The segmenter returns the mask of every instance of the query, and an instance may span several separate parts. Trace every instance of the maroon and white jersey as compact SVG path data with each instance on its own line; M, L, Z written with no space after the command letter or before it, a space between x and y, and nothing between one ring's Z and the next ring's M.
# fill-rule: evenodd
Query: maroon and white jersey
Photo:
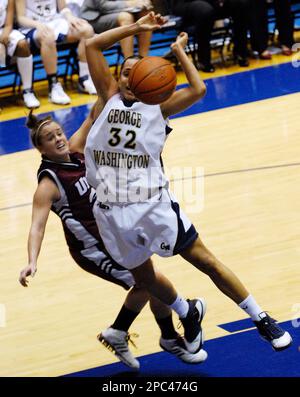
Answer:
M96 199L95 190L89 186L85 176L86 171L85 164L84 155L80 153L71 153L71 162L59 163L54 162L45 157L42 158L42 162L38 171L38 181L40 182L44 176L50 177L56 184L60 192L61 198L53 204L51 209L61 218L67 243L71 250L83 250L100 243L103 245L95 220L92 209Z

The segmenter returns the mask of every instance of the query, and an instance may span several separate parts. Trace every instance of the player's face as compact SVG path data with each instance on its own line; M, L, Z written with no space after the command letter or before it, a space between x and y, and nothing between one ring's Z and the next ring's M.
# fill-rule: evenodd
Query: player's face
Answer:
M69 146L67 138L62 129L60 125L54 122L50 122L43 127L40 135L40 146L39 148L42 154L53 160L58 161L64 161L68 159L69 153Z
M130 101L137 100L134 95L130 90L128 82L129 73L131 69L136 62L138 62L138 59L128 59L123 66L119 81L119 88L121 93L124 98Z

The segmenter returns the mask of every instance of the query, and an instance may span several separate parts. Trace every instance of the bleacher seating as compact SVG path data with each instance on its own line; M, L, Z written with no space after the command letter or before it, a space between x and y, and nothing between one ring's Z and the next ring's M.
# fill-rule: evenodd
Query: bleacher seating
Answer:
M150 55L155 52L155 55L163 56L167 54L170 45L175 39L182 26L182 22L181 18L177 16L169 15L168 20L164 27L159 31L153 33L150 50ZM59 76L63 78L65 82L74 75L78 74L77 48L77 44L70 44L58 44L58 66ZM230 45L232 38L231 22L229 17L223 25L214 27L211 42L212 49L218 49L222 61L225 62L223 53L225 46ZM11 87L14 92L18 86L20 89L20 80L16 66L14 63L4 68L0 68L0 88ZM122 60L122 55L120 45L118 44L104 52L110 66L115 67L115 74L118 74L118 67ZM39 81L46 78L41 59L37 51L34 55L34 81ZM271 1L269 7L269 22L274 34L276 28L274 10ZM189 44L187 50L193 56L196 48L196 44L193 38L193 31L191 27L189 32L190 36ZM293 7L293 11L295 18L300 18L300 0L292 0Z

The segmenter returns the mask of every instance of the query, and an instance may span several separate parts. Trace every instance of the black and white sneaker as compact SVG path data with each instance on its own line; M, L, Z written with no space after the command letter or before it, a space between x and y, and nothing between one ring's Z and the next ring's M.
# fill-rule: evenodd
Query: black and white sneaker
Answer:
M115 329L109 327L98 335L97 338L104 346L118 357L120 361L121 361L132 369L139 370L141 364L134 357L130 351L128 347L128 341L130 340L130 336L127 332Z
M78 91L82 93L85 93L91 95L96 95L97 93L96 89L90 76L82 76L84 77L80 77L78 81Z
M202 298L197 298L192 300L188 300L189 306L189 312L185 318L179 318L184 328L184 339L187 350L191 353L196 353L202 348L204 340L204 334L202 330L201 323L205 314L206 310L206 301Z
M161 337L159 343L162 349L176 356L181 360L186 363L193 364L198 364L203 362L208 358L207 352L202 349L195 353L191 353L186 350L185 342L179 334L175 339L165 339Z
M272 346L275 351L280 351L285 349L289 347L292 343L292 339L289 333L281 328L277 323L275 319L271 318L267 313L263 312L258 316L262 319L259 321L254 321L259 333L263 339L271 343Z

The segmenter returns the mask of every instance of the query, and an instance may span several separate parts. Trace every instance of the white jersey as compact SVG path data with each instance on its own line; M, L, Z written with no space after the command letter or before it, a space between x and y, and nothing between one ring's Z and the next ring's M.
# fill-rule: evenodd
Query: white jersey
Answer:
M0 0L0 28L2 28L5 24L7 12L8 0Z
M98 200L95 204L93 210L99 231L106 248L115 261L128 269L132 269L143 263L154 253L163 256L170 256L178 253L185 249L193 243L197 237L197 233L190 221L181 210L175 199L168 190L168 182L164 174L161 163L160 155L163 148L168 130L168 125L162 114L159 105L148 105L138 102L126 106L119 94L115 94L106 104L100 115L90 130L85 147L85 161L88 181L96 190Z
M56 18L58 14L57 7L57 0L25 0L26 16L34 20L42 22L47 22L51 21Z
M118 93L109 99L101 113L90 130L87 140L85 150L87 177L89 184L96 189L98 200L102 202L115 203L126 203L144 201L158 194L163 187L167 187L168 183L163 171L160 156L165 142L168 125L162 114L159 105L147 105L138 101L126 106Z

